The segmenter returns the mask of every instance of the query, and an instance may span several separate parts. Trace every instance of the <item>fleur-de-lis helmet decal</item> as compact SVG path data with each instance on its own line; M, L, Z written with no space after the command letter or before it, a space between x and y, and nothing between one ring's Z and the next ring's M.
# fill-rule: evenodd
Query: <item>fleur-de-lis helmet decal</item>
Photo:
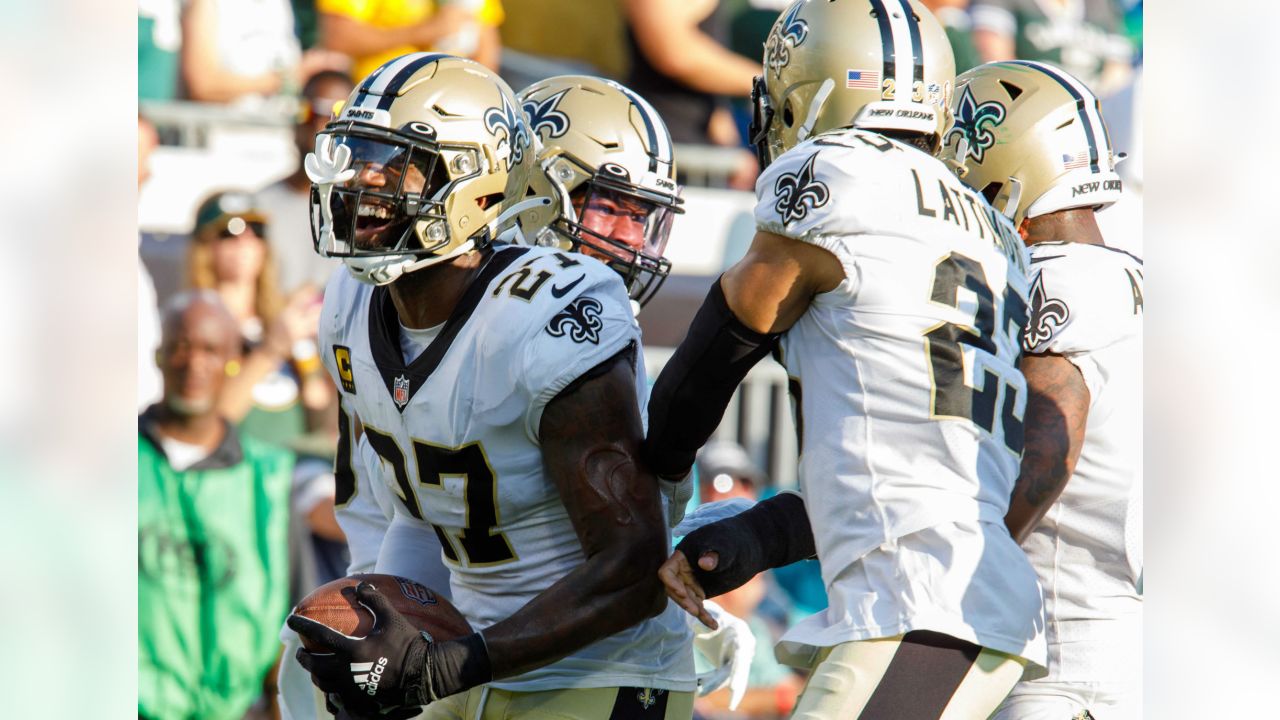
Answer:
M532 141L522 113L512 105L505 94L502 94L502 106L490 108L484 113L484 123L487 130L499 140L497 148L501 149L505 144L508 154L506 166L509 171L515 164L522 162L524 151L531 145Z
M795 220L802 220L808 216L809 211L823 206L830 200L830 194L827 185L816 179L814 172L814 164L817 154L813 153L806 161L799 171L792 173L782 173L776 182L774 190L777 196L775 209L781 216L784 223L789 223Z
M947 135L946 142L950 142L952 137L957 135L967 140L967 154L980 164L983 160L986 150L995 143L993 128L1001 124L1006 116L1006 108L995 100L978 104L973 96L971 87L966 85L958 106L954 125Z
M531 100L523 103L523 109L529 118L529 123L532 133L544 141L563 136L569 129L570 121L567 115L557 109L560 102L570 90L567 88L540 101ZM547 134L542 134L545 129Z
M778 22L775 26L777 32L773 33L768 41L766 63L767 67L777 73L790 62L790 50L803 44L808 35L809 31L807 22L797 17L802 6L796 3Z

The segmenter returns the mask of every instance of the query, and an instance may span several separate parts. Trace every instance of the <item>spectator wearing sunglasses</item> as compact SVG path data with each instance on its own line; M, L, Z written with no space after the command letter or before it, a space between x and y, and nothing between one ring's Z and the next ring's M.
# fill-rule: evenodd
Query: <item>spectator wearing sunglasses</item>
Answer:
M238 324L244 349L243 359L227 366L227 387L218 405L222 416L239 425L241 432L286 447L307 431L306 409L321 411L329 405L333 392L322 372L315 342L321 299L315 288L305 287L286 296L280 291L273 254L265 239L270 223L254 197L241 191L217 192L199 205L187 263L188 287L215 291Z
M332 117L336 106L347 98L354 86L348 76L338 71L322 71L310 77L303 86L294 123L294 143L297 153L296 165L289 176L259 191L256 196L258 207L272 220L267 238L273 258L277 261L280 285L286 293L294 292L306 285L319 289L325 286L333 269L341 264L317 254L314 250L310 224L310 182L303 167L303 159L315 147L315 137Z

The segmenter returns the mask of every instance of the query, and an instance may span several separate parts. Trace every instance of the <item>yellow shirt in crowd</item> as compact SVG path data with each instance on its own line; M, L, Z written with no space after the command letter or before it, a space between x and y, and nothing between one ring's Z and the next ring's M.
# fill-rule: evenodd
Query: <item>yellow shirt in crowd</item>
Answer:
M317 12L344 16L359 22L379 28L397 28L415 25L429 18L436 11L437 3L433 0L316 0ZM356 58L352 76L358 80L365 77L387 61L404 54L431 49L405 45L378 54ZM502 22L504 15L500 0L485 0L478 15L482 23L496 27Z

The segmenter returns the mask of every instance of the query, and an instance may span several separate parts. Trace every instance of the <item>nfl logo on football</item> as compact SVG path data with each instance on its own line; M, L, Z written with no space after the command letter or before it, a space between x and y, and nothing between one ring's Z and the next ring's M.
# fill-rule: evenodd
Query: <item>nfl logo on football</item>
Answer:
M409 381L403 374L395 378L393 385L393 400L401 409L407 404L409 397Z
M431 605L437 602L434 595L431 590L416 582L403 578L397 578L399 588L404 596L409 599L414 600L423 605Z

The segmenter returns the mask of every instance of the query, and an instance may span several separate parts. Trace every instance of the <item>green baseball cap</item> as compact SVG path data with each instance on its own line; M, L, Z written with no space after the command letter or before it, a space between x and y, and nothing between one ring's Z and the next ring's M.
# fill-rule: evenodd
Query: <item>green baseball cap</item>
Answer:
M246 231L248 222L268 223L268 217L258 208L256 199L252 194L241 191L226 191L213 194L201 203L197 211L193 234L198 237L205 233L209 228L214 227L219 231L228 230L233 235L238 235ZM239 223L233 221L240 218Z

